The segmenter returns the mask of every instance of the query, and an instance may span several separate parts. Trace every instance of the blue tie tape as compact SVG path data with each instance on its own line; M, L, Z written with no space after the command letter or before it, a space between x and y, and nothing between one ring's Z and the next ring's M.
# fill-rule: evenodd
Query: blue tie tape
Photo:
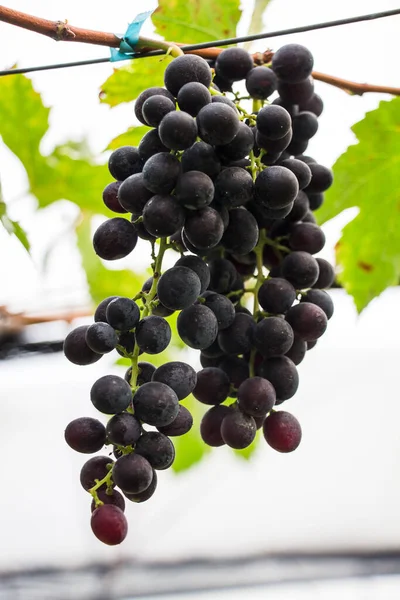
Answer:
M143 24L154 11L152 10L141 13L129 24L126 32L122 37L120 45L118 49L114 48L110 48L111 56L110 61L112 62L130 59L135 55L135 47L139 39L139 34Z

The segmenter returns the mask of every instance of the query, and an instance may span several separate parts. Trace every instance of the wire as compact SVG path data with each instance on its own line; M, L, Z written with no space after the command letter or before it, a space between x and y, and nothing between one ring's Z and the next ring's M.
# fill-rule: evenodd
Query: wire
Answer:
M361 22L394 16L400 14L400 8L391 10L331 21L269 32L238 37L211 41L198 44L186 45L180 47L185 52L246 42L299 33ZM15 69L11 69L0 71L0 76L29 73L30 72L49 70L104 63L110 62L110 58L99 58L80 61ZM153 56L159 56L165 54L165 50L155 50L150 52L137 54L131 57L137 59Z

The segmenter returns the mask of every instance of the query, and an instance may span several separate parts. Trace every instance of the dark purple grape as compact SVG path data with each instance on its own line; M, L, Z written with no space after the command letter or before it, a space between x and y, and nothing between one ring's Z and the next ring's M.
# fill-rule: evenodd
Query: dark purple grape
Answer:
M289 234L288 243L289 247L293 250L303 251L311 254L315 254L321 251L325 244L325 234L319 226L311 223L294 223Z
M214 197L214 186L210 177L204 173L197 171L187 171L179 177L176 188L174 192L180 204L185 207L192 210L197 210L208 206L212 201Z
M204 404L211 405L216 405L222 403L228 397L230 389L230 381L228 376L225 372L218 368L212 367L207 367L197 373L197 382L193 392L195 398Z
M291 129L291 119L290 115L286 109L277 105L270 105L262 108L258 113L256 118L257 130L264 136L270 140L276 140L281 139L289 133Z
M94 534L101 542L111 546L120 544L126 537L128 530L128 525L127 520L122 510L117 506L110 504L104 504L93 511L91 518L91 527Z
M293 172L282 166L272 166L267 169L265 169L259 173L255 181L255 196L257 200L268 208L279 209L291 204L295 199L299 191L299 187L297 179Z
M102 322L107 323L106 312L107 307L110 302L115 299L119 297L117 296L110 296L112 297L108 297L101 301L99 305L98 305L94 314L94 321L97 322Z
M304 192L300 191L299 192L293 204L292 210L290 212L287 216L287 221L292 222L297 222L303 220L309 212L309 201L307 196Z
M280 165L291 170L298 180L299 188L301 190L309 184L311 180L312 175L309 166L305 163L297 159L291 158L281 161Z
M148 190L158 195L168 194L175 188L181 169L180 163L177 157L167 152L160 152L150 157L146 162L143 169L143 183Z
M106 442L106 431L104 425L96 419L89 417L80 417L70 422L65 429L64 435L66 443L74 450L78 452L90 454L99 451Z
M324 194L322 192L313 194L308 193L307 196L309 200L309 207L311 211L315 211L319 209L322 205L324 201Z
M128 211L136 215L141 215L144 207L153 194L144 186L142 173L138 173L130 176L122 183L118 191L118 200L121 206Z
M167 436L159 432L144 432L136 443L135 452L136 453L142 456L149 462L153 469L160 470L165 470L171 466L175 457L175 449L173 444Z
M213 343L217 336L218 332L218 325L217 320L213 312L207 307L201 304L196 304L182 310L178 317L177 324L178 333L181 338L189 347L202 350L209 347Z
M189 364L178 361L172 361L164 364L157 368L152 377L152 381L157 381L168 385L176 394L179 400L186 398L191 393L195 387L197 379L196 372Z
M261 364L259 368L259 375L270 381L275 389L277 399L276 403L278 404L294 396L298 388L299 382L299 378L297 370L293 362L287 356L279 356L265 359Z
M193 418L190 412L187 408L182 405L179 405L179 411L177 416L171 424L165 426L161 426L156 429L162 433L170 437L176 436L180 436L186 434L192 428L193 422Z
M168 152L169 149L161 142L157 129L152 129L145 134L139 144L138 149L139 155L145 163L151 156L159 153Z
M74 364L82 366L92 364L98 361L102 355L95 352L89 347L86 341L86 334L89 327L88 325L84 325L77 327L68 334L64 340L63 349L65 355L68 360Z
M290 83L300 82L306 79L312 72L314 62L311 52L305 47L299 44L285 44L275 52L272 61L272 68L275 73L282 81L286 81Z
M323 111L323 102L320 96L314 93L307 101L299 105L299 110L304 111L309 111L313 113L318 117L320 116Z
M300 364L304 358L306 354L307 348L307 343L300 339L294 336L294 340L292 345L288 352L284 355L286 356L296 365Z
M326 260L322 258L318 258L316 259L319 269L319 273L318 278L312 287L319 289L326 289L331 287L334 282L335 278L335 274L333 266Z
M219 331L223 330L230 326L233 322L235 317L235 310L233 305L230 299L225 297L224 295L213 292L207 292L203 294L205 299L204 305L211 309L215 315L217 319Z
M184 150L195 144L198 132L196 121L192 116L185 112L181 111L174 111L165 115L160 124L158 130L161 142L168 148L172 150Z
M265 416L273 407L276 401L276 396L275 389L269 381L261 377L256 376L246 380L239 386L237 395L238 399L238 405L241 411L251 416L256 417Z
M111 458L104 456L95 456L88 460L83 466L80 473L80 482L83 488L88 491L95 486L97 480L100 481L106 477L115 462ZM105 489L105 484L99 489Z
M215 182L215 200L229 209L240 207L248 202L252 199L254 185L251 175L246 170L239 167L229 167L223 169L216 179Z
M135 331L137 344L142 351L151 354L158 354L167 348L171 339L171 329L167 321L162 317L152 315L142 319L137 326Z
M301 302L301 303L292 307L286 314L286 318L298 338L307 341L314 341L323 335L327 327L327 317L322 308L310 302Z
M134 301L129 298L123 297L118 297L109 303L106 309L106 317L109 324L115 329L121 331L128 331L134 328L140 320L140 311L138 305Z
M141 503L146 501L150 499L153 495L157 487L157 476L156 471L153 470L153 478L148 488L143 491L136 494L124 493L125 497L129 500L136 503Z
M193 82L200 82L208 89L210 86L212 77L211 70L207 62L199 56L187 54L176 58L167 66L164 75L164 82L167 89L176 97L183 86L188 83Z
M116 181L109 184L104 188L102 197L105 205L109 209L114 212L122 214L128 212L122 206L119 201L118 196L118 191L122 182Z
M148 488L151 483L153 476L153 471L148 461L143 456L133 453L124 455L117 459L117 460L113 466L112 476L115 484L125 492L130 493L139 493Z
M217 405L219 406L214 406L203 415L200 426L200 433L203 440L206 444L212 447L218 447L224 445L224 441L221 435L221 428L222 422L227 415L231 413L232 409L224 405Z
M218 342L223 352L227 354L235 354L235 355L247 353L251 350L253 338L255 333L256 326L252 316L242 313L236 313L231 325L218 333Z
M157 288L157 295L161 303L168 308L172 310L181 310L190 306L196 301L200 294L201 286L200 280L196 273L188 267L182 266L175 266L165 271L158 281Z
M196 117L201 108L211 102L211 95L207 87L205 87L202 83L196 82L190 82L181 87L178 93L177 100L180 110L190 114L192 117Z
M292 284L285 279L277 277L264 281L258 291L258 299L261 306L267 312L274 314L284 314L292 305L296 297L296 292Z
M135 248L138 239L138 235L134 225L129 221L120 217L116 217L103 222L97 229L93 237L93 246L96 254L101 258L105 260L115 260L127 256Z
M257 99L265 100L276 90L277 84L277 79L273 70L264 66L259 66L252 69L248 74L246 78L246 88L250 96Z
M245 158L250 152L253 149L255 141L254 135L252 129L247 125L240 121L238 132L230 143L220 146L216 148L218 155L222 158L224 162L237 161Z
M154 195L147 203L143 210L143 223L147 231L156 237L167 237L174 234L177 231L181 229L185 221L185 212L182 206L180 206L175 197L170 195Z
M322 165L315 163L311 163L309 166L312 174L312 178L310 184L303 190L307 193L313 194L323 192L327 190L331 186L333 182L333 175L332 170Z
M149 98L143 103L142 110L142 114L147 124L152 127L158 127L165 115L172 111L176 110L174 101L167 97L162 95L154 95Z
M200 250L206 250L215 247L220 242L224 232L224 225L218 211L208 206L196 211L192 211L186 218L184 228L184 232L189 242L196 248Z
M302 295L301 302L309 302L318 306L324 311L328 320L333 316L334 308L333 302L331 297L326 291L315 289L310 289L307 293Z
M298 104L306 102L311 98L314 92L314 84L313 79L311 76L303 81L296 83L287 83L280 80L278 82L277 90L280 96L284 102L292 104Z
M224 417L221 426L221 436L225 444L235 449L243 449L249 446L254 440L257 431L255 422L252 416L243 413L239 410L231 410L231 412Z
M283 319L283 318L271 316L273 317L267 317L258 322L254 330L253 337L253 343L257 350L265 357L279 356L285 354L289 350L293 343L294 336L293 331L289 324Z
M225 79L233 81L239 81L246 78L247 73L252 69L254 65L252 56L243 48L235 47L230 47L232 48L224 49L218 56L215 65L216 74Z
M122 412L115 415L108 421L106 428L107 436L108 441L116 445L124 446L135 445L141 434L141 425L139 420L133 415L127 412Z
M218 367L222 370L228 375L230 382L234 388L238 388L243 381L249 377L249 366L247 362L242 358L234 356L227 356L220 361ZM233 392L229 392L229 396L232 396Z
M173 422L179 411L179 404L177 395L170 387L163 383L155 381L151 381L140 386L134 395L133 400L134 411L137 418L146 423L157 427L167 425Z
M120 377L115 375L105 375L96 381L93 385L90 392L91 400L96 409L105 414L115 414L126 410L132 400L132 392L128 383Z
M145 125L147 124L143 116L142 112L142 108L145 101L152 96L157 95L162 95L168 98L173 102L175 101L174 96L167 90L161 87L150 87L142 92L138 97L135 102L135 107L134 109L136 118L143 124Z
M225 294L230 291L237 277L237 272L232 262L222 258L212 259L209 263L210 275L210 280L209 289L220 294Z
M132 146L123 146L113 151L109 158L108 167L111 174L117 181L122 181L131 175L141 172L143 167L143 162L139 155L137 148Z
M303 140L307 141L313 137L317 133L318 129L318 120L316 116L311 112L305 111L300 111L292 120L293 138L297 140Z
M139 387L144 383L151 381L153 373L155 372L156 368L153 364L144 361L142 362L138 362L138 371L136 383ZM129 383L131 382L132 372L132 366L125 372L125 380Z
M187 255L188 256L183 256L175 263L175 267L182 266L186 267L190 269L196 273L199 278L201 285L200 293L202 294L208 287L210 282L210 271L208 267L207 263L197 256Z
M302 434L300 423L298 421L293 415L285 411L281 411L277 412L273 412L264 420L263 429L264 436L268 444L274 449L283 453L293 452L299 445L301 440Z
M318 263L314 257L307 252L299 251L295 251L285 257L282 263L282 276L290 282L297 289L304 289L313 286L318 279L319 269Z
M117 334L111 325L101 322L94 323L88 327L85 338L88 346L95 352L101 354L107 353L115 349L118 342Z
M194 143L191 147L184 151L181 157L182 172L193 171L200 171L213 178L220 172L221 168L220 161L214 149L210 144L201 141Z
M242 207L230 210L229 215L229 223L222 237L222 244L227 251L233 254L242 255L248 254L254 249L257 244L259 236L259 231L256 219L249 211Z
M196 118L199 134L203 141L212 145L222 145L230 143L239 131L240 123L237 113L231 108L225 104L221 103L212 103L203 107L198 114Z
M125 501L122 495L116 489L112 489L110 494L106 492L109 491L101 488L97 490L97 494L99 499L103 504L108 505L113 505L118 507L123 513L125 509ZM91 504L91 512L94 512L98 506L97 507L94 498Z

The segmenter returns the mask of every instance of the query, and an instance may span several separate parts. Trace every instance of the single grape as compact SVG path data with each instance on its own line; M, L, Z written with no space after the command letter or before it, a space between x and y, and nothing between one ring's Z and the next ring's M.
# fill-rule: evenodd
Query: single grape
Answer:
M135 331L137 344L142 351L151 354L158 354L167 348L171 339L171 329L167 321L163 318L155 315L151 315L142 319L137 326Z
M308 292L302 295L301 302L307 302L315 304L321 308L325 313L328 320L332 317L334 311L334 307L333 302L330 296L326 291L315 289L309 289Z
M175 187L181 170L180 163L177 157L165 152L161 152L150 157L146 162L143 169L143 182L146 188L155 194L169 194Z
M206 444L212 447L218 447L224 445L224 441L221 435L221 426L224 419L233 410L229 407L224 405L217 405L219 406L214 406L203 415L200 426L200 433L203 440Z
M182 266L186 267L190 269L196 273L199 278L201 286L200 292L201 294L208 288L210 281L210 271L207 264L199 257L190 255L186 255L181 257L175 264L175 267Z
M287 44L283 46L275 52L272 61L272 68L276 75L283 81L294 83L300 82L306 79L312 72L314 62L311 52L305 47L299 44L293 44Z
M106 186L103 191L102 197L105 205L109 209L114 212L123 214L127 212L120 203L118 199L118 192L121 182L115 181Z
M292 118L297 114L299 109L298 106L290 102L288 102L284 100L279 96L272 101L272 105L277 105L282 107L285 108Z
M106 312L107 307L110 302L115 299L119 297L117 296L112 296L106 298L100 302L95 311L94 316L94 321L97 322L102 322L107 323Z
M210 86L212 77L210 68L207 62L199 56L187 54L176 58L168 65L164 73L164 82L167 89L176 97L183 86L188 83L193 82L200 82L208 89Z
M224 417L221 426L221 436L224 442L229 446L236 449L242 449L248 447L254 440L256 433L256 424L252 416L243 413L239 410L231 410L231 412Z
M277 105L269 105L260 109L256 118L256 122L257 130L268 139L273 140L281 139L289 133L291 129L291 119L290 115L286 109Z
M108 167L111 174L116 180L122 181L131 175L141 172L143 167L143 162L139 155L137 147L127 146L123 146L113 151L109 158Z
M231 384L234 388L238 388L243 381L249 377L249 366L245 359L239 357L233 356L228 356L219 361L218 367L225 372L228 376ZM234 397L232 390L228 395Z
M223 96L217 95L219 96L212 96L212 103L220 103L225 104L231 108L236 112L234 113L239 113L234 102L226 96L221 95Z
M180 338L184 341L187 346L197 349L204 349L210 346L216 338L218 333L218 325L217 320L213 312L207 307L200 304L196 304L182 310L177 319L177 327Z
M143 211L143 223L147 230L156 237L166 237L172 235L182 227L185 221L185 213L184 208L180 206L174 196L166 195L154 195L146 204Z
M215 198L217 202L224 205L229 209L242 206L251 200L253 196L253 180L250 174L246 170L239 167L229 167L222 170L215 181Z
M214 197L214 186L210 177L204 173L197 171L187 171L179 177L175 191L175 194L180 204L185 207L193 210L197 210L209 205L212 201Z
M265 416L274 407L276 400L276 396L275 389L269 381L261 377L256 376L246 380L239 386L237 395L238 399L238 405L241 411L253 417Z
M89 327L88 325L82 325L71 331L66 337L64 341L63 348L64 354L68 360L74 364L82 366L92 364L98 361L102 355L95 352L89 347L86 341L86 334Z
M293 135L294 139L299 140L303 140L307 141L313 137L317 133L319 124L316 116L311 112L305 111L301 111L294 117L292 121Z
M137 215L141 215L144 207L153 194L144 186L142 173L138 173L130 176L120 185L118 192L118 200L121 206L128 211Z
M296 365L300 364L304 358L306 354L307 348L307 343L295 336L294 335L294 340L292 345L288 352L287 351L285 355Z
M181 157L182 172L193 171L200 171L213 178L221 171L221 163L213 147L205 142L200 141L193 144L191 147L184 151Z
M257 99L265 100L276 90L277 84L277 79L273 70L264 66L258 66L249 71L246 78L246 88L250 96Z
M200 352L200 356L199 357L201 366L204 368L213 367L218 367L218 366L221 361L221 357L213 358L211 358L205 355L204 352Z
M158 480L157 479L157 473L153 469L153 478L151 483L148 488L143 491L136 494L124 493L125 497L129 500L136 503L141 503L146 501L150 499L153 495L157 487Z
M290 158L280 162L280 165L292 171L298 180L299 188L301 190L309 184L311 180L312 175L311 170L307 164L297 159Z
M138 440L134 451L148 460L153 469L160 470L165 470L171 466L175 457L175 449L173 444L167 436L159 432L145 432Z
M134 332L121 332L118 336L118 342L117 351L121 356L125 356L126 354L130 355L134 352L136 340Z
M129 385L125 380L118 376L114 375L106 375L97 380L93 385L90 392L91 400L96 409L105 414L115 414L126 410L132 400L132 393Z
M285 411L272 412L265 420L263 426L263 431L265 439L270 446L277 451L285 453L294 451L299 446L302 435L301 427L297 419L291 414Z
M252 316L242 313L236 313L234 319L234 320L230 326L219 332L218 341L221 348L226 354L242 354L250 351L252 346L252 342L256 326Z
M210 280L209 289L220 294L227 294L231 289L237 277L237 273L233 264L229 260L222 258L212 259L209 263L210 275Z
M167 113L160 123L158 130L161 142L168 148L172 150L184 150L190 147L196 142L197 134L197 126L196 121L192 116L185 112L181 111L176 111Z
M138 238L137 232L133 224L124 218L116 217L107 220L98 227L93 236L93 246L96 254L101 258L107 260L115 260L127 256L136 246Z
M156 369L152 376L152 381L157 381L168 385L176 394L179 400L186 398L191 393L195 387L197 379L196 372L189 364L178 361L171 361L162 365Z
M267 312L274 314L284 314L292 305L296 298L296 292L292 284L285 279L277 277L264 281L258 291L258 299L261 306Z
M310 302L302 302L299 304L294 306L287 312L286 317L287 321L292 327L297 337L306 341L314 341L323 335L327 327L327 317L323 309L317 305Z
M117 335L114 329L107 323L100 322L98 323L94 323L88 327L85 338L88 346L95 352L102 354L107 353L115 349L118 341Z
M193 391L193 396L198 400L204 404L211 405L221 404L228 397L230 389L230 381L228 375L220 369L215 367L206 367L197 373L197 381L196 386Z
M282 276L290 282L297 289L302 289L310 287L318 280L319 268L318 263L314 257L307 252L299 251L295 251L285 257L282 263Z
M311 76L303 81L296 83L288 83L278 80L277 90L279 94L283 101L292 104L300 104L306 102L313 96L314 90L314 84L313 79Z
M286 356L278 356L264 359L259 368L259 375L270 381L276 391L277 404L294 396L298 388L299 382L299 378L297 370L293 362Z
M293 204L292 210L290 212L287 216L287 221L293 222L297 222L303 220L309 212L309 203L308 196L304 192L300 191L299 192Z
M324 201L324 195L321 191L320 193L316 193L312 194L307 192L307 196L309 200L309 207L311 211L315 211L319 209L322 205Z
M286 150L291 142L293 133L291 128L284 137L277 139L271 139L261 133L260 131L256 130L255 138L256 146L260 149L267 151L261 158L261 163L268 165L272 165L279 159L282 152Z
M326 289L331 287L334 282L335 278L335 274L334 269L330 263L326 260L321 258L316 259L319 269L319 273L318 278L312 287L319 289Z
M246 78L246 76L253 67L254 65L252 56L243 48L235 47L230 47L232 48L224 49L218 56L215 65L216 74L225 79L233 81L239 81Z
M227 251L234 254L241 255L247 254L253 250L257 244L259 235L259 231L256 219L249 211L242 207L230 210L229 217L229 223L222 237L222 244Z
M139 155L145 163L151 156L156 154L164 152L168 152L169 150L161 141L157 129L152 129L145 134L141 140L139 144L138 149Z
M215 246L220 242L224 231L224 227L223 222L218 212L207 205L205 208L195 211L190 212L185 219L184 232L191 244L201 250L206 250Z
M271 316L272 317L267 317L258 322L253 333L253 343L257 350L265 357L279 356L285 354L289 350L293 343L294 335L291 327L283 318Z
M292 249L307 252L311 254L315 254L321 251L325 244L325 234L319 226L311 223L295 223L291 229L288 241L289 247Z
M139 493L148 488L151 483L153 476L153 471L148 461L143 456L133 453L124 455L117 459L117 460L113 466L112 477L116 485L121 488L124 492L131 493Z
M313 340L315 341L308 341L306 342L307 346L307 351L311 350L312 349L316 346L317 342L317 340Z
M215 315L217 319L219 331L224 330L232 324L235 318L235 310L233 305L229 298L225 297L224 295L209 291L204 293L205 300L203 304L210 309Z
M115 415L108 421L106 428L107 436L108 441L116 445L124 446L135 445L141 434L141 424L135 416L127 412L122 412Z
M196 300L200 294L201 286L200 280L196 273L188 267L182 266L176 266L166 270L159 280L157 286L157 295L162 304L172 310L180 310L191 306Z
M187 408L182 405L179 405L179 411L177 416L172 423L166 426L161 426L156 429L162 433L170 437L179 436L186 434L192 428L193 424L193 418L190 412Z
M224 351L222 350L220 346L217 338L210 346L202 350L203 355L209 357L214 358L221 357L224 355Z
M104 425L96 419L89 417L80 417L70 422L65 429L64 435L66 443L74 450L78 452L90 454L98 451L102 448L106 441L106 431Z
M155 381L151 381L140 386L135 393L133 397L133 405L136 417L146 423L157 427L167 425L173 422L179 411L179 405L178 398L174 391L167 385L163 383Z
M265 169L258 174L255 183L255 196L258 201L269 208L277 209L282 208L292 203L295 199L299 191L299 187L297 179L293 172L282 166L272 166L267 169Z
M255 140L253 132L249 126L242 122L239 122L239 129L232 141L227 144L217 147L218 156L222 158L224 162L229 161L236 161L245 158L250 153L254 146Z
M312 211L310 210L309 209L306 213L306 214L302 219L303 222L308 222L316 224L316 219Z
M240 122L237 113L224 103L212 103L203 107L198 114L196 118L199 134L203 141L212 145L222 145L230 143L234 138L238 132L240 127Z
M174 96L167 90L161 87L150 87L142 92L135 101L135 105L134 109L136 118L143 124L147 125L142 113L142 109L143 105L147 99L155 95L162 95L168 98L173 102L175 102Z
M123 297L118 297L109 303L106 309L106 317L109 324L115 329L122 331L128 331L134 328L140 320L140 311L138 305L134 301L129 298Z
M122 510L117 506L110 504L104 504L93 511L91 518L91 527L94 534L101 542L111 546L120 544L126 537L128 530L128 525L127 520Z
M170 112L175 110L175 102L169 98L165 96L161 95L154 95L149 98L143 103L142 110L142 114L147 124L153 127L158 127L160 124L164 116Z
M95 456L85 462L80 472L80 482L83 488L88 491L95 486L97 480L100 481L106 477L115 462L107 456ZM100 489L106 489L106 485L104 483Z
M323 102L320 96L314 93L307 101L300 104L298 109L301 111L309 111L313 113L318 117L320 116L323 111Z
M117 507L124 512L125 508L125 501L123 496L116 489L112 489L110 495L106 489L100 488L97 491L98 499L106 505L113 505ZM93 513L98 507L93 498L91 505L91 512Z
M305 192L312 194L323 192L327 190L331 186L333 182L333 175L332 170L322 165L315 163L309 165L312 174L312 178L310 184L305 188Z
M151 381L153 373L155 372L156 368L153 364L143 361L139 361L137 367L138 365L138 370L136 383L139 387L144 383ZM125 374L125 380L129 383L131 382L132 374L132 367L129 367Z
M211 95L207 87L205 87L202 83L196 82L190 82L182 86L177 95L177 100L180 110L190 114L192 117L196 117L201 108L211 102Z

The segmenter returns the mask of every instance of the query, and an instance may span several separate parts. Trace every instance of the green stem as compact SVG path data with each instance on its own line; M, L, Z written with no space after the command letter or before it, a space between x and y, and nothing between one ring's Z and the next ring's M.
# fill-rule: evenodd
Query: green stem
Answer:
M106 484L107 488L107 490L112 487L112 466L110 463L110 468L107 474L103 479L99 480L95 480L96 482L94 486L87 491L92 495L96 505L96 507L102 505L103 503L99 498L97 492L97 490L105 484Z
M141 36L140 41L140 46L142 47L158 49L162 49L166 51L166 55L170 55L174 57L177 57L185 54L177 45L161 40L157 40L146 38Z
M252 111L253 113L257 113L263 106L263 101L258 99L253 99L252 107Z

